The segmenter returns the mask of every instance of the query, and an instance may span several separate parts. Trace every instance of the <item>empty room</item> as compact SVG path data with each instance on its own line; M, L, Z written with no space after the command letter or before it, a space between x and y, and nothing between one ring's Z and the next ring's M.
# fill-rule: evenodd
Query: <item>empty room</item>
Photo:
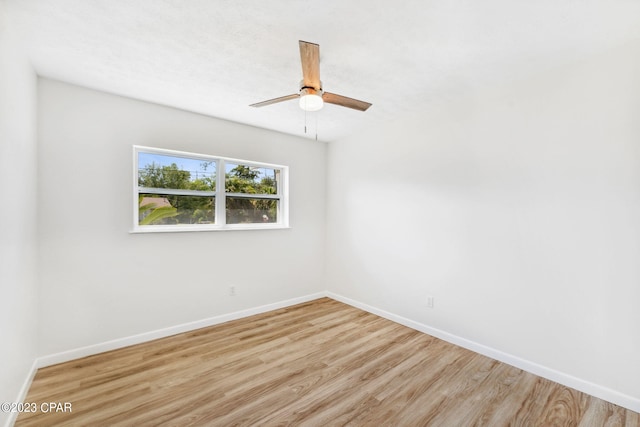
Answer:
M0 0L0 426L344 426L640 426L640 2L628 0L458 1L371 1Z

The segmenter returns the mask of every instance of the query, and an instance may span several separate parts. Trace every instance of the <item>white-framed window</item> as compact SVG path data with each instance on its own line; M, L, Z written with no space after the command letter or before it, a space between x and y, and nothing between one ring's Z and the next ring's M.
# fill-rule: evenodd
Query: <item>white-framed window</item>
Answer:
M134 177L133 232L201 231L216 230L288 228L288 167L252 161L141 146L133 146Z

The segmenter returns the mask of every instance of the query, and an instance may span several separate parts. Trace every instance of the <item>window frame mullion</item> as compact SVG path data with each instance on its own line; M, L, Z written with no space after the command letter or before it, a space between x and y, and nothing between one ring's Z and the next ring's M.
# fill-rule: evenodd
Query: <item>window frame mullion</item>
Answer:
M215 224L219 226L226 226L226 199L225 188L226 174L225 170L226 166L224 159L218 158L216 161L216 187L215 210Z
M180 195L186 196L207 197L216 197L216 191L210 191L192 190L180 189L160 188L142 187L138 187L138 193L155 194Z

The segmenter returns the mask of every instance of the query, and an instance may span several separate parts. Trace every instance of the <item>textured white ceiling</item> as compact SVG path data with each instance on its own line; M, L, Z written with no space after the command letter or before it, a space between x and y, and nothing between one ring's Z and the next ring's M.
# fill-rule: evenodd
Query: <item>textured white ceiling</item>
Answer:
M2 0L14 26L20 29L29 56L39 75L109 92L278 131L315 138L326 141L338 140L372 123L396 119L415 110L432 108L444 99L474 88L516 79L640 38L640 0L536 0L383 1L343 0ZM257 109L249 104L297 92L301 73L298 45L299 39L320 44L322 80L325 90L370 102L374 105L364 113L328 104L319 113L307 113L308 134L304 135L305 113L292 101Z

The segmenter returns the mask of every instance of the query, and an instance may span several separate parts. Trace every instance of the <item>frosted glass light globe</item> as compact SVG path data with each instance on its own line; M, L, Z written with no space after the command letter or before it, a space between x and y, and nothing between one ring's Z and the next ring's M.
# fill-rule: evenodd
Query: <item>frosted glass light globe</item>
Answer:
M313 93L314 94L304 94L300 96L299 104L302 109L306 111L316 111L320 110L323 106L324 102L321 96L317 94Z

